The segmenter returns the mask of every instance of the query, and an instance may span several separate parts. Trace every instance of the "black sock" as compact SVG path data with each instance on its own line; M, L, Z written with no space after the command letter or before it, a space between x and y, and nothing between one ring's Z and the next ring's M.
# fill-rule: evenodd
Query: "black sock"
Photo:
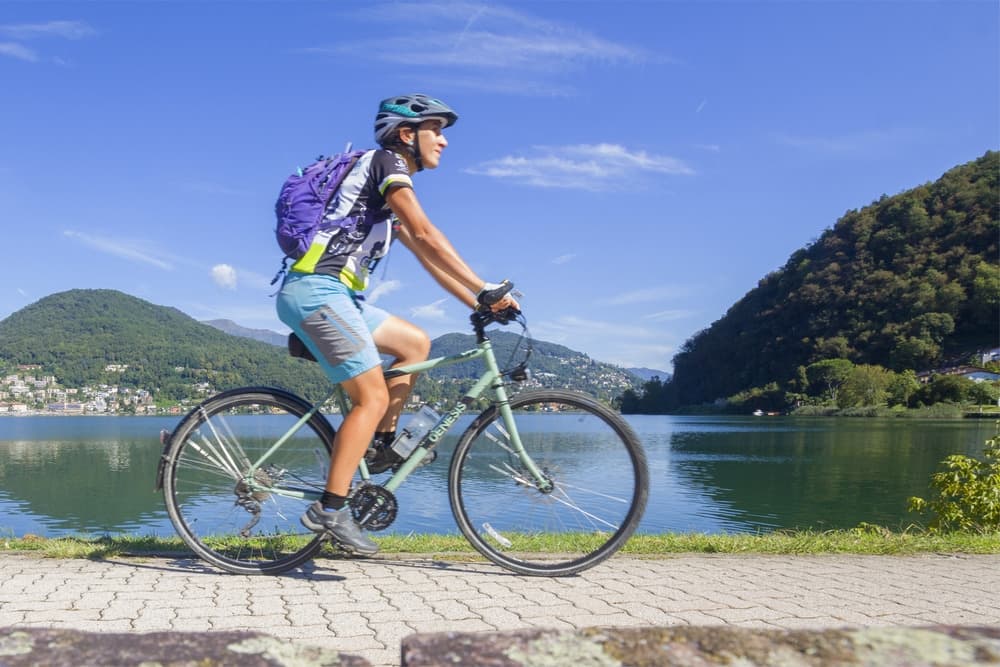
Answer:
M321 504L324 509L331 510L339 510L343 508L347 502L347 497L337 495L325 490L320 499Z

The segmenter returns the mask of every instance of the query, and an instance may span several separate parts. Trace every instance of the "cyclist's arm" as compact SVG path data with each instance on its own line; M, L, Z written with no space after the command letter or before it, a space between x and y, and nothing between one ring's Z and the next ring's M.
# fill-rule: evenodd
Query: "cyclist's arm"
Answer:
M473 310L476 306L476 296L439 267L420 255L413 247L414 240L407 227L400 227L398 238L401 243L412 251L425 269L444 289L453 295L460 301Z
M406 234L400 233L400 239L417 257L424 266L432 265L464 289L476 294L485 284L460 257L443 233L432 224L420 205L413 190L408 187L396 187L387 192L386 199L391 209L399 219ZM452 286L441 283L448 291L452 291ZM431 271L437 280L437 275Z

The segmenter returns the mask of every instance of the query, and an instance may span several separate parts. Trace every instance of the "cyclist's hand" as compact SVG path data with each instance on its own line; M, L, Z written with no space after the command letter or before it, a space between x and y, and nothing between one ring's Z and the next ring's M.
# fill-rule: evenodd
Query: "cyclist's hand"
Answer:
M513 288L513 284L509 280L505 280L500 283L485 283L477 295L477 302L480 307L488 307L494 311L507 307L514 301L509 295Z
M509 310L520 311L519 302L513 297L507 294L501 301L491 307L494 313L503 310Z
M477 310L484 311L489 309L499 323L504 324L514 320L520 312L520 306L513 294L521 295L513 290L513 284L506 279L502 283L486 283L477 295Z

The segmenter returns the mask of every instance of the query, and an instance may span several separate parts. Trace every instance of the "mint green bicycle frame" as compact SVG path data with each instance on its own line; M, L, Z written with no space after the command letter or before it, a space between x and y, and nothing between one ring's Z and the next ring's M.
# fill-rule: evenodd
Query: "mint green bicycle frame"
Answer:
M400 467L382 487L393 493L397 489L467 410L488 388L493 390L494 402L498 408L510 438L510 444L534 479L539 489L546 492L552 484L527 454L520 439L504 385L503 374L499 369L489 338L479 341L476 348L452 355L430 359L423 362L396 367L385 371L386 378L422 372L439 367L482 358L486 368L477 381L451 409L447 411L422 439ZM349 400L341 386L337 384L322 400L316 403L249 468L244 480L253 491L261 491L298 499L317 500L321 493L311 489L273 488L259 484L256 473L296 432L319 412L321 406L335 397L342 415L346 415L350 408ZM359 466L362 480L367 481L371 476L363 458Z

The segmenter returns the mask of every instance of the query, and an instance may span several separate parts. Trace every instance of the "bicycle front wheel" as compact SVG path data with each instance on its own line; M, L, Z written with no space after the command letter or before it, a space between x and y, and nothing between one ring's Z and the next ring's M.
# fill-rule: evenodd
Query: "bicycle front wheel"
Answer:
M585 394L570 391L542 390L521 393L510 400L516 433L508 428L497 406L485 410L462 435L452 459L449 478L449 501L460 530L478 551L498 565L521 574L547 576L570 575L596 565L616 552L635 531L648 499L648 470L642 445L628 424L616 413ZM523 446L524 455L517 452L516 438Z
M251 467L312 408L307 402L283 390L267 388L244 388L218 394L191 411L171 434L163 465L163 488L168 515L181 538L201 558L227 571L240 574L277 574L310 560L323 544L320 538L300 524L300 516L324 488L334 432L326 418L317 412L251 474Z

